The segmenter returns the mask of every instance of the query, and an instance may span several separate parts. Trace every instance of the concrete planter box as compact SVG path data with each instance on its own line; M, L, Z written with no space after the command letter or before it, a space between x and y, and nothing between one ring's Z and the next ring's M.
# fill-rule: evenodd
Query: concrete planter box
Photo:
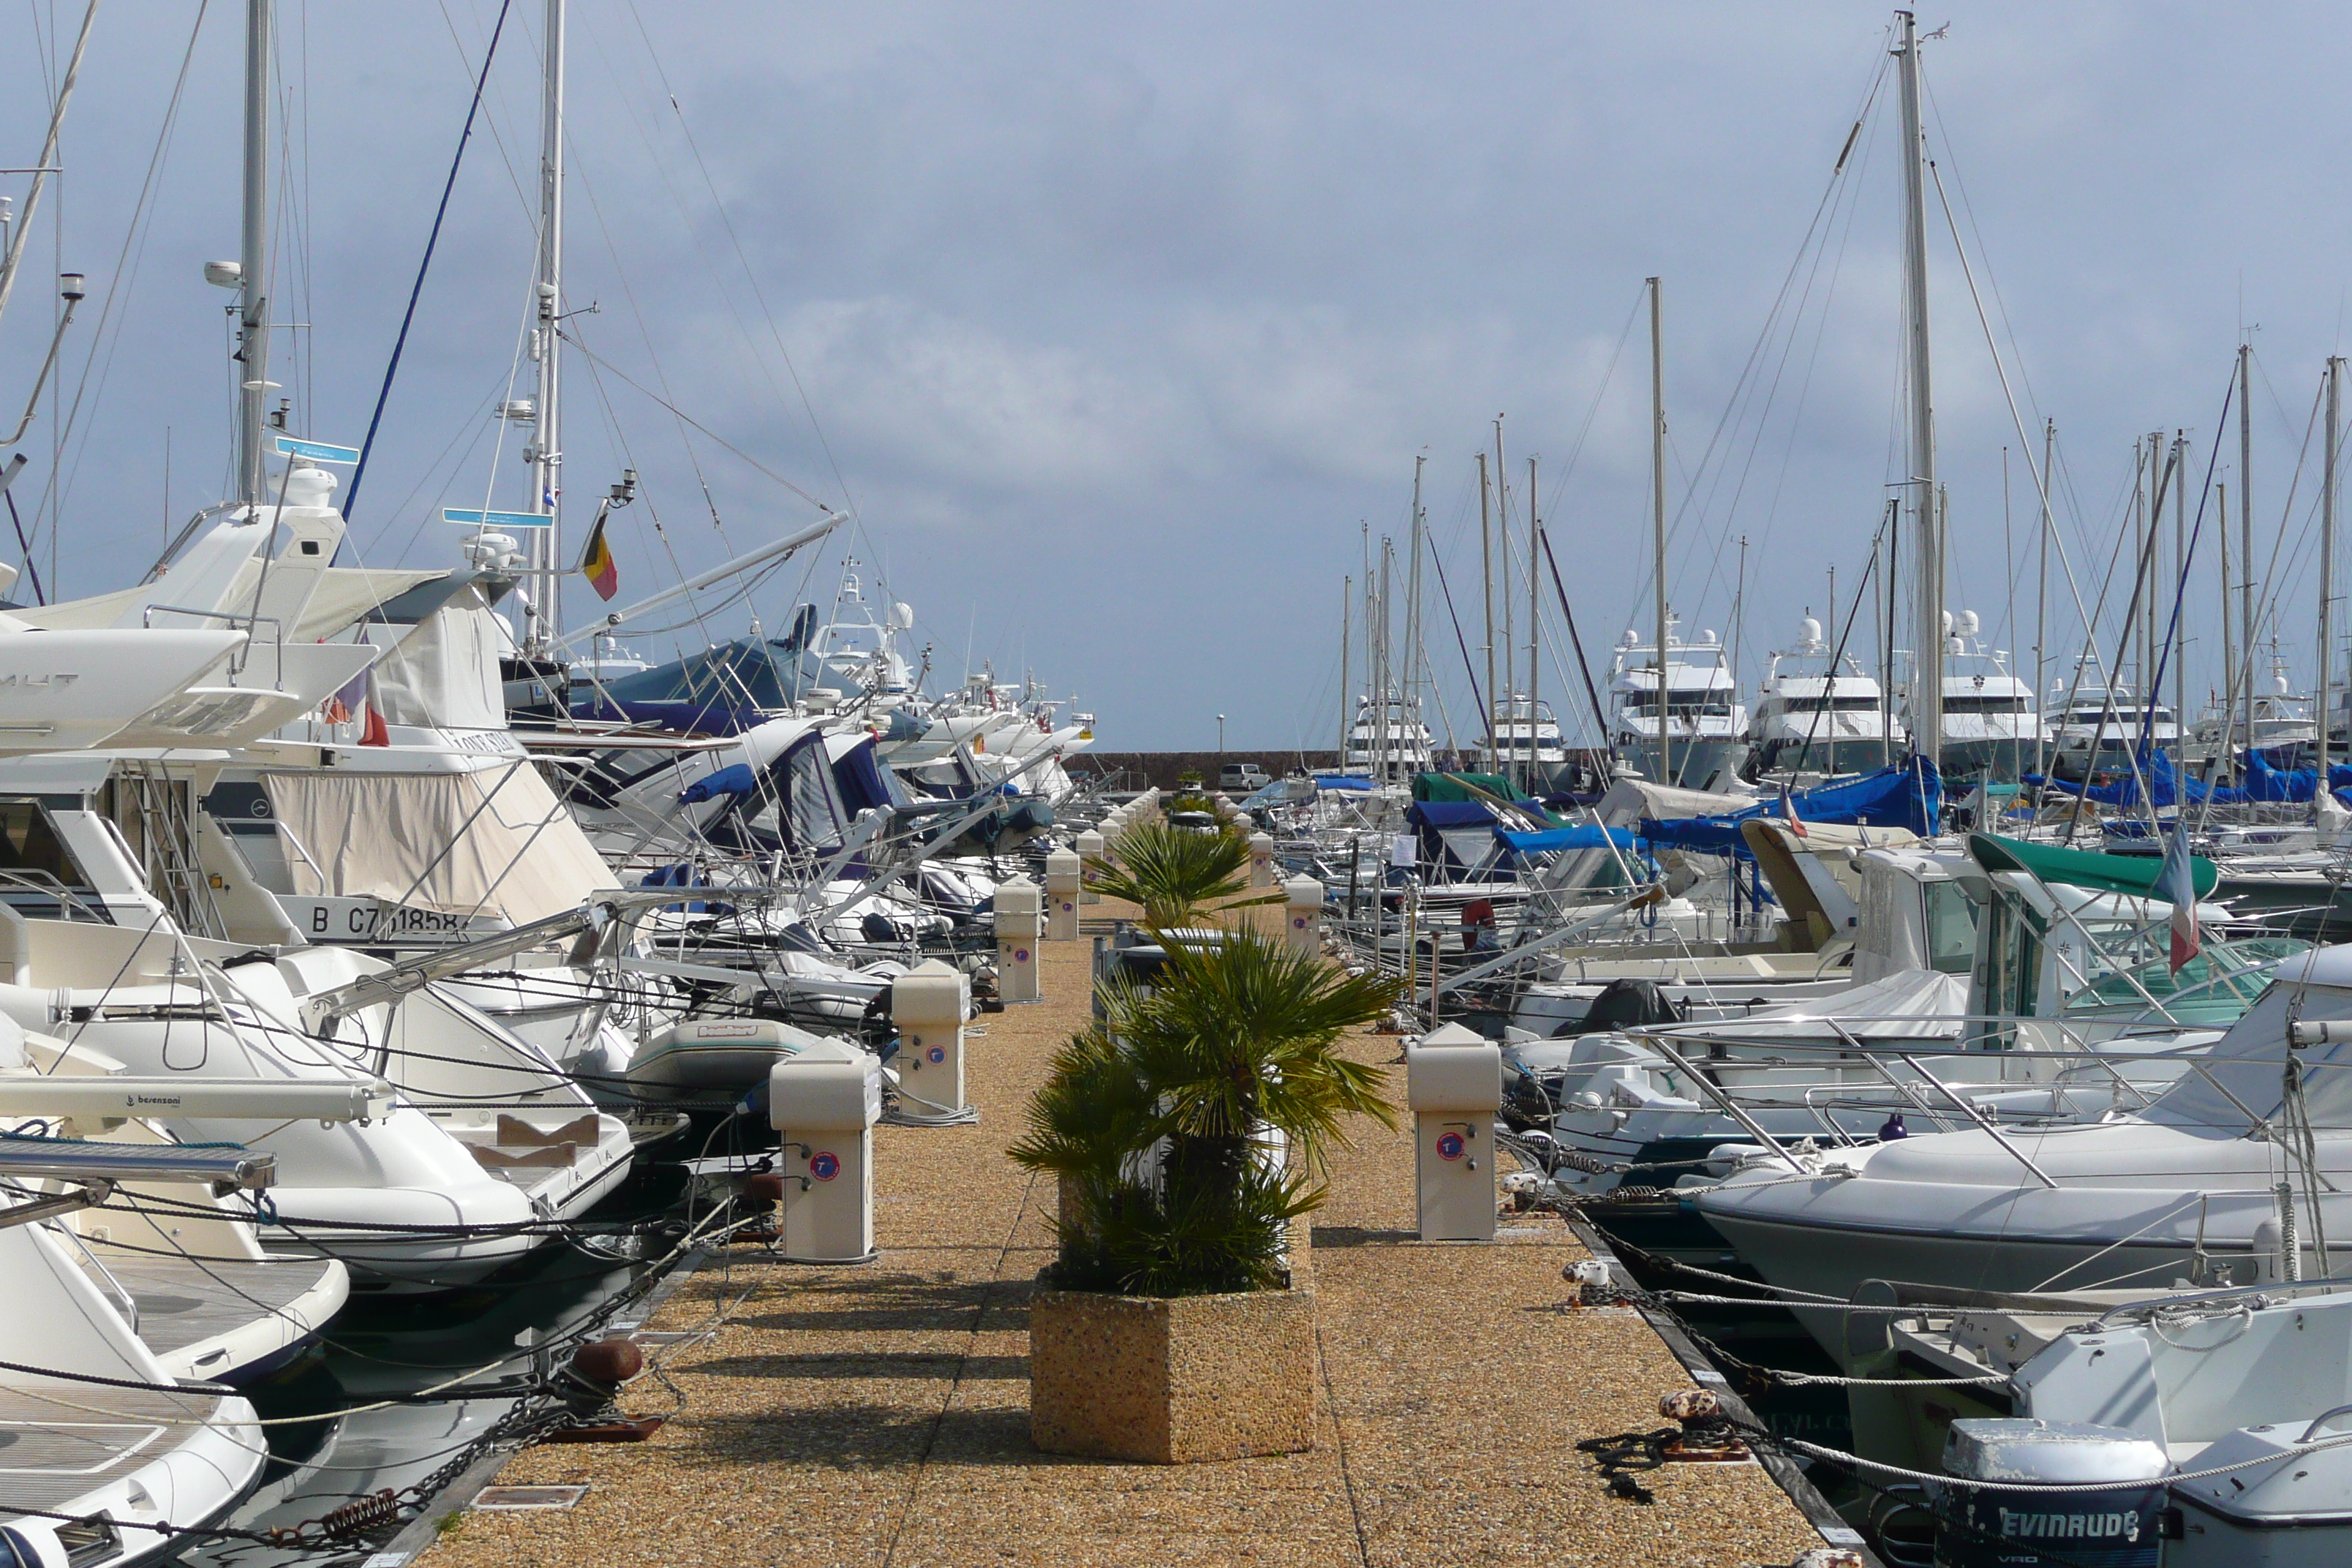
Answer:
M1174 1298L1129 1297L1043 1289L1030 1305L1033 1443L1045 1452L1134 1462L1177 1464L1297 1452L1313 1447L1315 1341L1313 1293L1294 1289Z

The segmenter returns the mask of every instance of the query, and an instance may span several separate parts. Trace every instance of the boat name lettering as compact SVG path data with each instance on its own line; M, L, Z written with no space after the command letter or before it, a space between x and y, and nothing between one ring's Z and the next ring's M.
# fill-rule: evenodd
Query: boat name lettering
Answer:
M448 935L461 934L467 930L467 917L446 911L413 909L374 908L362 905L350 908L344 912L348 936L373 941L397 935L431 934ZM322 902L311 906L310 924L313 934L325 935L331 931L333 910L329 904Z

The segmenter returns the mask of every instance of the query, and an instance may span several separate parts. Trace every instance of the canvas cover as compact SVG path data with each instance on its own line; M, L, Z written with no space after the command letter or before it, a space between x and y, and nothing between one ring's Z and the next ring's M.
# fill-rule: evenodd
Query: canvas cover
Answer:
M413 627L378 624L368 626L369 640L391 647L374 668L373 701L386 724L464 730L505 730L507 726L501 665L502 640L499 622L478 588L467 587Z
M265 773L263 780L275 817L308 854L288 852L296 894L305 896L366 896L460 914L492 913L516 925L576 908L593 892L619 885L570 814L526 759L468 773L383 774L328 771Z

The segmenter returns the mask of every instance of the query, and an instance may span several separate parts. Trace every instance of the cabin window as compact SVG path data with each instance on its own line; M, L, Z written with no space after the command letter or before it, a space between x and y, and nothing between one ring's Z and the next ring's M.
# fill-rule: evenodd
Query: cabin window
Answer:
M1934 882L1924 888L1928 966L1943 973L1968 974L1973 966L1978 908L1963 885L1957 882Z
M787 760L787 803L792 843L799 848L807 849L839 842L840 818L833 790L831 773L821 741L798 746Z
M94 888L54 828L48 814L34 800L0 801L0 898L26 918L108 920Z

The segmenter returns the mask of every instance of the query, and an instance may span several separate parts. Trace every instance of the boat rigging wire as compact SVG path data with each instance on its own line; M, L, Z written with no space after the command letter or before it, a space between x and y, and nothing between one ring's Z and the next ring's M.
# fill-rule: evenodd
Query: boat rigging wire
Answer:
M347 524L351 519L405 347L464 158L480 110L488 77L511 5L511 0L502 0L477 78L467 114L420 260L351 480L340 508Z

